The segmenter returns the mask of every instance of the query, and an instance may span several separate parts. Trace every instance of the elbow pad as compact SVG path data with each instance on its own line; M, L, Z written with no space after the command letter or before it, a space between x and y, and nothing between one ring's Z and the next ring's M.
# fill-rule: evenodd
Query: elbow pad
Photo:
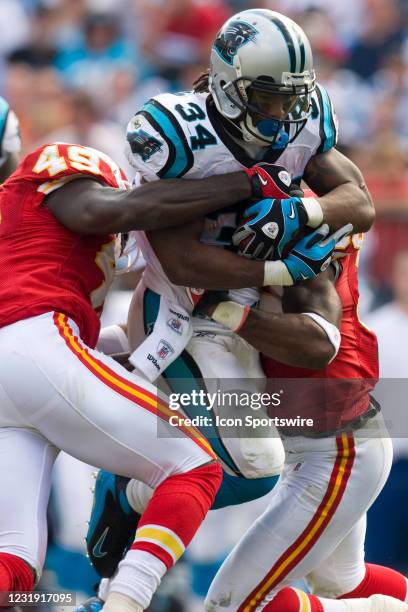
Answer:
M328 338L334 349L334 353L332 357L329 362L330 363L334 360L338 353L340 347L341 341L341 335L339 329L333 324L328 321L320 315L315 313L305 312L301 313L309 317L315 321L325 332Z

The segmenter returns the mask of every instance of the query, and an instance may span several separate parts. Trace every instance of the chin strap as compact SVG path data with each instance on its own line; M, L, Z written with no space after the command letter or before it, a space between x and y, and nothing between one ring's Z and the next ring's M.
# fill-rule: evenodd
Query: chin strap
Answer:
M280 121L276 120L263 120L258 123L258 126L255 126L250 115L246 113L243 121L240 122L240 127L243 137L246 142L256 143L264 147L268 146L273 149L284 149L287 145L289 141L289 135L288 135ZM271 132L271 128L275 128L272 133L263 135L258 128L264 123L265 132ZM275 140L267 140L268 136L272 137L276 133ZM281 124L279 131L278 132L279 124Z
M285 149L289 141L289 135L283 130L281 130L277 138L273 144L271 146L272 149Z

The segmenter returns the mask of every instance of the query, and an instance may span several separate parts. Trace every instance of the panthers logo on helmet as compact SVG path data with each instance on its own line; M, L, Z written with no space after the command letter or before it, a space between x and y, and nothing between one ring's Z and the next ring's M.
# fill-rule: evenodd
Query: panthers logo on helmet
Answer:
M252 40L253 40L258 32L251 24L241 21L233 21L219 32L213 46L214 48L224 61L231 65L238 49Z

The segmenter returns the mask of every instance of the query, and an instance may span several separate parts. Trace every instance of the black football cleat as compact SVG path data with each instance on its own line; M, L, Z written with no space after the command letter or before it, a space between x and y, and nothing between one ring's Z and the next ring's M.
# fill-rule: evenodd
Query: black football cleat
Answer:
M136 530L140 515L131 508L126 495L126 487L130 479L112 474L101 469L96 477L93 506L86 539L88 555L93 566L100 576L106 578L113 576L119 563L134 541Z

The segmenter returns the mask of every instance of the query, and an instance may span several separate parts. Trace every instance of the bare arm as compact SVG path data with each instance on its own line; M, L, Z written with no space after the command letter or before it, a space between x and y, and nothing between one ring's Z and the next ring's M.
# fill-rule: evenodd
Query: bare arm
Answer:
M131 191L122 191L102 185L96 180L84 178L72 181L47 196L46 203L57 219L68 229L81 234L101 234L123 232L138 229L149 230L178 225L244 199L251 197L251 184L245 172L237 172L224 175L219 175L197 180L172 179L147 183Z
M323 211L323 221L329 225L333 231L348 223L352 223L355 233L368 231L373 223L375 216L373 203L362 174L355 164L336 149L332 149L328 152L315 155L307 164L304 175L304 179L307 184L319 197L319 202Z
M208 289L223 290L263 285L264 277L264 262L250 260L216 246L207 245L199 241L203 225L203 219L199 219L188 224L168 230L161 230L147 233L149 240L166 274L171 282L177 285Z
M251 310L245 323L239 332L242 337L263 354L287 365L312 369L320 369L326 366L333 356L334 349L325 332L312 318L300 313L309 312L314 312L339 328L342 314L341 302L334 286L331 271L327 271L315 278L295 287L285 288L283 303L284 314L275 314L260 310Z

